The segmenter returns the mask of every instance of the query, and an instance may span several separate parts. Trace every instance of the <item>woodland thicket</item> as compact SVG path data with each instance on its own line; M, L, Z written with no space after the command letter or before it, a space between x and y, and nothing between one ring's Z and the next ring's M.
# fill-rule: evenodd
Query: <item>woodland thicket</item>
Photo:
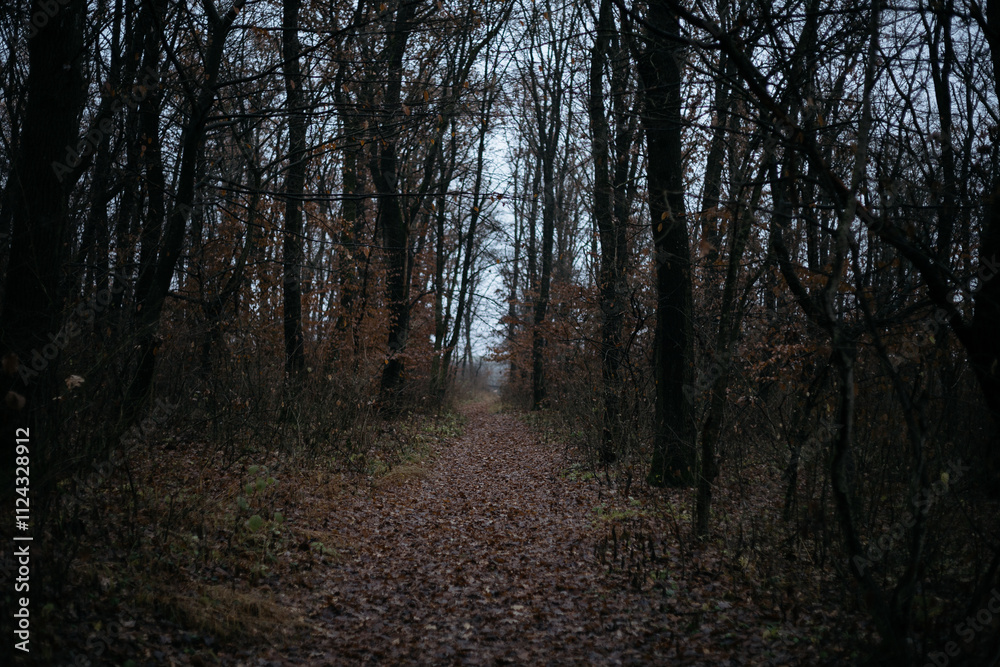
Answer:
M762 581L822 580L829 604L870 618L874 658L891 665L920 664L988 601L1000 578L1000 0L940 0L899 3L802 0L637 1L263 0L32 0L3 6L0 56L0 340L5 386L3 451L13 454L15 428L30 429L32 521L65 550L52 556L53 588L74 561L83 504L74 502L92 469L159 446L163 432L203 440L227 457L259 450L308 452L353 466L371 454L372 434L413 412L433 412L452 399L457 377L492 377L509 405L548 413L609 485L684 488L691 512L685 540L714 539ZM953 665L996 658L1000 613L963 642ZM3 498L14 498L13 468L4 463ZM734 515L713 512L721 495L744 510Z

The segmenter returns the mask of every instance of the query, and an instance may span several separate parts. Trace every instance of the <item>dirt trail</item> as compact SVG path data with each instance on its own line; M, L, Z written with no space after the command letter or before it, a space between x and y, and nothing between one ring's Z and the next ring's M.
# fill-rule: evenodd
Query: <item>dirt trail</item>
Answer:
M662 628L665 618L650 607L655 597L629 591L607 577L593 554L595 539L592 509L598 503L595 484L571 480L564 474L569 464L560 446L543 446L515 416L489 413L483 406L470 407L464 436L441 449L426 476L413 478L370 495L357 496L329 517L330 539L353 545L324 573L306 613L316 642L271 656L287 664L664 664L669 633Z

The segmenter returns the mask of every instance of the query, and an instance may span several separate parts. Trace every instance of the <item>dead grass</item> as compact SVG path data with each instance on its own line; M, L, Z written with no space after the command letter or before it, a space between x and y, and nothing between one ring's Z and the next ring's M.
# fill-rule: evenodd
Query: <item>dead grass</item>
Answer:
M103 532L84 533L78 541L79 557L70 570L69 584L76 592L73 603L54 607L52 625L70 629L60 644L67 651L95 660L94 628L115 626L120 632L100 646L119 659L156 650L167 654L181 645L176 638L182 636L190 650L212 656L304 642L312 626L298 602L290 603L291 589L272 589L267 582L281 580L310 591L318 584L317 568L326 568L354 553L356 536L328 528L328 517L343 511L345 496L395 488L430 475L438 449L461 433L462 416L452 413L433 417L421 416L384 430L371 450L348 466L337 450L318 454L307 450L247 452L236 460L202 442L182 440L169 447L151 447L138 451L129 462L127 478L122 468L94 487L80 503L102 519ZM149 637L174 636L174 643L160 645Z
M405 483L411 480L424 478L428 476L429 472L425 466L421 463L411 463L397 466L384 475L374 480L373 487L378 490L386 490Z
M275 601L270 591L258 588L245 591L238 591L222 585L206 585L194 589L178 590L174 587L161 587L137 600L140 604L154 608L166 617L192 630L226 641L251 639L260 640L289 639L299 632L306 630L308 626L298 610L284 606Z

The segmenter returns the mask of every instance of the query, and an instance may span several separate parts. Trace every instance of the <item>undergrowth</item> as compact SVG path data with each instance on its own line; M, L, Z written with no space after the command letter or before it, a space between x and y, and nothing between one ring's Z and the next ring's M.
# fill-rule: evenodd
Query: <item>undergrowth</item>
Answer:
M711 525L719 527L703 540L694 537L694 489L653 489L644 484L644 470L650 451L636 444L612 465L602 464L596 455L595 436L573 411L543 410L519 413L521 421L554 447L565 448L568 460L561 476L573 481L598 483L601 502L588 512L597 535L592 552L610 576L620 577L623 585L646 592L667 613L691 620L693 630L719 612L714 605L746 604L756 625L738 627L738 634L760 637L762 648L751 664L800 664L805 658L818 664L842 664L856 658L873 639L860 603L846 595L837 574L810 556L823 546L821 533L800 534L798 525L773 519L782 502L782 489L767 466L747 464L740 469L725 466L716 486ZM509 404L504 410L516 412Z
M281 644L300 638L307 625L276 583L284 576L337 562L347 545L321 530L323 518L313 511L308 498L319 491L331 496L384 487L424 475L437 447L461 434L465 419L451 411L435 415L412 414L389 421L372 414L364 420L365 433L353 425L349 436L303 418L313 411L289 410L284 432L300 434L279 447L244 433L244 442L191 437L181 433L159 432L88 484L83 482L64 507L64 522L77 525L72 537L46 555L48 563L59 564L44 583L56 599L37 612L38 637L32 657L38 664L142 664L159 658L156 644L180 645L193 664L216 664L219 654L262 643ZM315 440L317 432L329 433L327 447Z

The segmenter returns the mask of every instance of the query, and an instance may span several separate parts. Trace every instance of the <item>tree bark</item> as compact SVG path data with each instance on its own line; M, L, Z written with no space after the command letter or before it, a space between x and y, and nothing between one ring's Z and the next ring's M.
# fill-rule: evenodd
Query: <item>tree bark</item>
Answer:
M0 345L4 355L12 352L19 363L9 387L24 403L8 394L3 422L6 442L14 443L14 428L28 428L28 435L19 430L18 437L30 436L40 470L48 470L47 461L58 455L57 379L58 357L70 334L61 327L67 284L64 277L73 229L68 210L69 196L76 179L66 176L74 164L67 164L68 151L80 150L79 124L86 92L83 70L83 38L87 4L84 0L71 0L28 41L27 103L7 195L11 214L11 243L0 330ZM30 15L44 15L43 2L35 0L30 4ZM33 479L33 486L42 490L49 483L43 475ZM13 481L13 468L5 465L4 486Z
M717 457L717 444L721 435L734 346L741 324L742 314L736 306L736 292L740 278L744 252L752 226L751 209L737 203L731 217L732 223L728 263L723 292L719 306L719 321L716 337L712 373L715 378L711 385L708 411L701 435L700 471L698 477L696 507L696 534L701 537L708 534L712 490L712 486L719 472ZM753 207L758 202L763 188L758 184L750 200ZM765 162L771 157L765 156Z
M398 196L398 160L396 144L402 115L401 94L403 71L403 59L408 39L413 29L412 21L418 4L410 0L401 0L395 19L390 29L386 53L388 77L381 110L380 147L378 157L371 162L370 169L379 196L378 213L388 265L386 293L389 306L390 321L388 337L388 354L381 380L382 399L394 399L398 394L403 377L404 363L401 355L406 346L409 330L410 309L408 284L409 264L409 232Z
M540 82L535 75L533 59L531 64L529 85L538 138L538 145L542 194L542 205L541 272L539 276L539 290L534 306L532 336L532 410L542 409L546 396L546 386L544 356L546 340L543 328L547 317L551 290L555 225L558 212L557 202L555 165L562 129L563 78L565 54L555 41L549 54L551 68ZM537 36L532 32L532 40Z
M458 343L461 331L461 324L470 307L472 287L470 280L475 258L475 246L476 232L484 203L481 191L482 186L489 118L495 93L490 91L482 103L478 123L480 134L478 144L476 169L472 197L472 209L462 262L458 301L451 337L444 349L439 370L439 390L444 391L452 362L453 353Z
M683 186L681 102L681 54L675 42L664 35L678 35L679 23L676 13L664 3L656 2L649 7L646 49L639 64L644 99L643 120L647 145L647 176L655 258L655 278L657 301L654 346L655 407L654 416L654 451L647 481L653 486L689 486L694 483L696 459L691 407L685 396L684 387L691 384L693 373L692 291L689 243Z
M613 22L611 0L601 0L595 44L592 50L589 85L590 91L588 110L590 118L592 139L591 147L594 172L593 212L600 243L600 263L598 285L601 297L601 343L600 348L603 388L603 420L600 455L604 463L614 462L622 437L621 414L623 319L627 287L625 276L628 249L626 232L627 208L616 206L616 196L620 197L618 181L622 171L620 162L627 156L619 155L613 170L617 180L613 185L610 161L610 130L605 108L604 77L613 30ZM620 80L625 74L616 66L612 74L614 92L619 96L625 91ZM626 131L620 126L615 129L620 134Z
M306 146L307 121L300 61L300 46L298 36L298 20L300 0L283 0L282 51L289 133L289 164L285 184L285 207L283 257L283 325L286 375L291 378L299 375L305 366L302 320L301 270L303 258L303 226L302 201L307 163Z
M135 321L139 339L139 356L138 367L127 391L124 409L126 423L133 419L139 407L148 399L154 378L156 354L159 346L156 330L183 245L188 221L194 202L197 166L209 113L215 101L222 58L226 39L237 16L245 4L245 0L236 0L224 16L218 14L213 3L206 3L210 33L204 64L204 80L191 97L191 114L181 136L181 153L174 204L166 218L166 224L149 285L141 290L137 284Z

